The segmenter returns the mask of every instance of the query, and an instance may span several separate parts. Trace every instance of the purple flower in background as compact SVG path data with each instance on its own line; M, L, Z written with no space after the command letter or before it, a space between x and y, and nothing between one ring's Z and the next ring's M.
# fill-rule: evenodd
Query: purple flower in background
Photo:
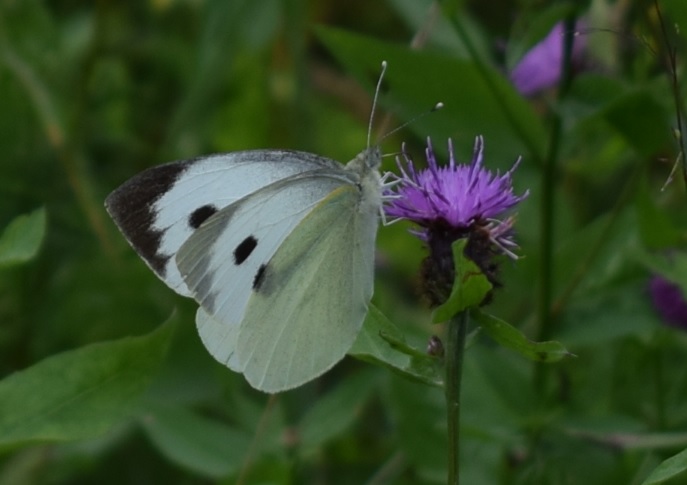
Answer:
M681 288L676 284L660 276L654 276L649 283L649 289L654 306L658 312L667 324L687 330L687 303L684 298Z
M564 23L557 23L545 38L528 51L510 73L510 79L518 91L525 96L532 96L543 90L556 86L559 82L562 74L565 38ZM576 35L573 39L573 46L571 56L572 67L582 66L586 45L585 37Z
M429 247L430 255L423 265L423 280L433 280L433 289L427 292L433 303L441 303L452 286L453 274L452 242L462 238L469 239L464 253L481 267L484 273L495 283L495 265L490 261L495 254L504 253L513 258L517 258L511 249L517 247L512 238L513 217L497 219L529 195L529 190L519 196L515 195L512 186L512 175L520 162L519 158L510 170L503 174L491 172L483 167L483 138L477 136L472 161L468 164L459 164L455 161L452 144L449 139L449 164L439 167L430 140L427 141L426 156L429 167L418 172L404 149L405 166L397 157L398 166L401 173L386 196L385 215L393 220L406 219L420 226L420 230L415 232Z

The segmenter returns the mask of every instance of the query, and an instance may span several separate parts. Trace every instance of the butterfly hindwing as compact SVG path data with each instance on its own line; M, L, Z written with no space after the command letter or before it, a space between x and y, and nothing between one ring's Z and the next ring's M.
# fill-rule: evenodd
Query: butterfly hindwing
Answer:
M330 368L344 356L352 344L362 325L373 290L374 246L378 214L376 208L361 206L361 192L356 185L344 185L332 192L304 217L283 242L265 268L260 285L252 290L238 334L234 359L251 385L266 392L277 392L297 386L318 376ZM220 313L214 318L223 318Z
M236 372L243 373L244 367L238 360L236 349L238 337L238 332L240 328L240 324L226 324L218 321L210 315L200 306L197 311L196 316L196 324L203 343L210 354L217 360Z

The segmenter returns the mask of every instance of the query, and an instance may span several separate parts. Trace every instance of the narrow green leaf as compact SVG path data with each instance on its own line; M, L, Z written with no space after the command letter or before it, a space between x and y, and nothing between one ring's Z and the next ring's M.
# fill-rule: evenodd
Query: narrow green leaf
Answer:
M491 315L485 313L477 309L471 310L471 317L478 323L491 338L501 345L517 352L529 359L542 362L556 362L572 354L567 351L563 345L556 341L534 342L528 339L517 329L506 322Z
M440 359L428 355L424 352L407 344L401 331L375 307L371 305L363 327L348 354L361 360L386 367L412 380L435 386L443 386L443 376L440 365Z
M27 262L34 258L37 254L45 234L46 218L46 212L44 208L39 208L31 213L16 217L5 229L0 239L0 267L7 267Z
M662 462L644 481L641 485L658 485L680 474L684 473L687 469L687 449L686 449Z
M464 249L467 243L467 239L459 239L452 244L455 277L451 295L445 302L434 310L432 321L436 323L447 321L457 314L469 308L478 306L483 301L487 294L492 288L491 284L476 264L464 255Z
M99 436L119 421L131 414L139 397L147 388L165 355L174 327L169 323L145 336L124 338L116 341L93 344L47 358L27 369L11 375L0 382L0 445L13 445L31 441L60 441L84 439Z
M362 329L352 347L348 353L353 356L366 360L365 357L372 357L379 360L385 361L393 365L402 366L405 361L407 356L399 352L393 350L388 341L381 337L382 334L398 341L405 341L404 337L400 330L374 305L370 305L368 313Z
M379 336L385 341L394 349L412 358L418 358L425 359L429 357L426 350L417 349L406 342L404 338L399 338L396 336L380 330Z
M624 431L615 432L608 430L598 430L598 423L593 423L591 428L578 427L574 427L567 430L568 433L574 436L583 438L603 445L626 450L643 450L672 449L687 446L687 433L681 432L672 432L650 433L636 432L636 433Z
M148 436L158 450L170 460L192 471L209 478L218 479L235 473L240 469L251 441L251 437L248 433L233 428L222 422L199 415L190 410L176 406L158 404L150 406L149 411L140 417L141 423Z

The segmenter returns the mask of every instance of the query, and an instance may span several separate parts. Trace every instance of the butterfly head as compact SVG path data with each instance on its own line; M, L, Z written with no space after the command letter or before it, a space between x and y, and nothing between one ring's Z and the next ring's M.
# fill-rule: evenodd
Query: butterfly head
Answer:
M364 176L370 172L374 171L378 171L381 165L381 160L382 158L380 145L372 145L361 152L353 159L347 163L346 168L362 176Z

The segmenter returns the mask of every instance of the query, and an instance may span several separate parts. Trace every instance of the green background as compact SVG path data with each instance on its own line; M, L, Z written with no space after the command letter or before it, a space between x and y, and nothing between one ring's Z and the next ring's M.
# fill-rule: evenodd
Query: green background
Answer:
M102 203L108 193L134 174L155 164L217 152L257 148L293 148L347 162L365 147L372 92L384 59L389 65L372 134L373 140L442 101L445 107L381 141L384 154L398 154L402 141L420 164L427 136L444 162L451 136L458 161L469 162L475 136L484 135L486 167L506 171L522 156L514 181L517 195L529 189L530 197L519 206L516 229L520 261L501 261L501 285L487 310L536 340L558 339L576 356L545 366L530 362L479 333L473 337L464 362L462 478L465 484L641 484L659 463L687 447L687 335L664 325L651 305L646 284L652 273L662 273L687 289L683 172L662 190L679 152L673 136L676 109L667 49L676 49L678 97L682 104L684 39L674 27L687 32L687 5L680 0L659 2L668 37L663 37L653 2L450 1L402 0L375 1L229 0L68 1L0 0L0 460L0 484L163 483L322 484L444 484L446 444L442 390L350 357L317 381L272 398L251 389L242 378L216 363L202 347L194 326L195 303L175 295L149 271L110 222ZM417 272L425 250L401 223L380 228L374 303L401 331L408 343L423 350L430 335L444 332L417 292ZM586 18L587 68L562 92L554 88L533 99L524 99L503 73L555 23L572 13ZM418 50L408 47L417 31L428 36ZM395 170L394 156L387 156L383 170ZM677 472L687 467L687 457L677 458Z

